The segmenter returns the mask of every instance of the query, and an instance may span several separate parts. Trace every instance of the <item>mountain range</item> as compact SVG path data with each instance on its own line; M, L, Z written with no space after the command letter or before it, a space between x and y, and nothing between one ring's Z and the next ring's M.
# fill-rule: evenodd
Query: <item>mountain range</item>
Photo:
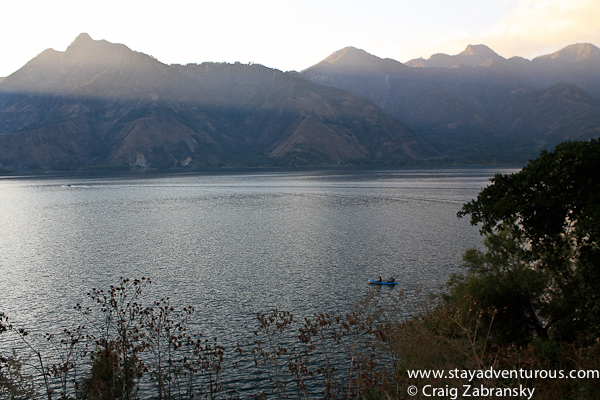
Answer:
M600 136L600 50L591 44L572 45L558 52L529 61L521 58L504 59L484 45L470 46L457 56L435 55L428 59L412 60L404 64L388 59L382 59L348 46L304 71L286 73L256 64L209 63L168 66L149 56L131 50L124 45L95 40L83 33L63 52L47 49L10 76L0 80L0 165L19 168L74 168L107 164L126 165L138 168L167 168L188 166L263 165L386 164L469 162L521 162L564 140L583 140Z
M484 45L468 46L464 52L454 56L435 54L429 60L420 59L412 60L404 64L388 59L381 59L358 49L350 47L340 50L321 62L301 72L305 78L317 83L346 90L364 96L397 118L445 154L469 159L523 159L534 157L541 149L550 148L565 140L586 140L600 135L600 49L590 44L580 44L568 47L556 53L529 61L521 58L505 59Z

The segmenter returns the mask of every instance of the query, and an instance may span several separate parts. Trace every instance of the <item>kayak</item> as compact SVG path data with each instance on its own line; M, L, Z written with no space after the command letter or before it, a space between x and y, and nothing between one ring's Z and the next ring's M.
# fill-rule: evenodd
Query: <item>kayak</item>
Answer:
M370 279L369 278L369 282L374 284L387 285L396 285L399 283L395 282L392 282L378 281Z

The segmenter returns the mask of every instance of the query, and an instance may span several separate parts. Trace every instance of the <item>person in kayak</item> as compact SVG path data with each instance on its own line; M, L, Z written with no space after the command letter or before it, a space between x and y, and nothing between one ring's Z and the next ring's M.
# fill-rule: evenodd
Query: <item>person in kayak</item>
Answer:
M395 282L395 279L392 277L390 277L387 281L387 283L391 283Z
M382 282L382 280L381 276L377 276L379 277L375 280L378 282Z

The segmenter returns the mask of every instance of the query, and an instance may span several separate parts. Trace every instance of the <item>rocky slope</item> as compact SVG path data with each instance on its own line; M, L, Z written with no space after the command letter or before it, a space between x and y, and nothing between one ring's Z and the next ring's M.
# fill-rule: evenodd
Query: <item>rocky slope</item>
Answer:
M132 51L123 45L94 40L82 33L65 52L45 51L0 83L0 164L21 167L71 167L93 164L125 164L141 166L222 165L305 164L363 162L401 163L439 155L430 145L396 119L363 97L344 91L315 84L290 74L257 65L225 64L177 65L167 66L146 55Z
M309 165L358 163L403 164L417 162L523 162L564 140L584 140L600 136L600 50L591 44L577 44L531 61L516 57L505 59L484 45L472 45L456 56L439 54L405 63L383 59L349 46L304 71L285 73L259 65L205 63L182 65L166 65L149 56L131 50L124 45L95 40L82 33L64 53L47 49L9 77L0 80L0 166L73 168L98 164L126 164L142 168L155 167L242 165Z
M444 153L465 160L487 159L514 160L532 158L543 148L550 148L562 141L576 138L583 140L599 136L600 99L600 64L599 49L589 44L570 46L552 55L537 58L531 61L517 58L505 59L483 45L469 46L461 53L455 56L437 54L428 59L411 60L404 65L395 61L380 59L361 50L350 48L343 49L314 66L302 71L301 76L310 81L350 91L364 96L402 121Z

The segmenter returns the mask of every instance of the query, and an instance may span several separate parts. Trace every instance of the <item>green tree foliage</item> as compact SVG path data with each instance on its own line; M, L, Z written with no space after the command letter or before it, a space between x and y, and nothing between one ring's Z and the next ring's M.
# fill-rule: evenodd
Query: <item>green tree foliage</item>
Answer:
M514 327L522 322L521 329L527 332L503 332L509 336L538 334L543 337L547 335L562 340L574 340L581 335L596 337L600 336L600 240L600 141L592 140L588 142L566 142L558 145L553 152L544 151L517 174L496 175L489 186L482 190L476 199L464 205L458 214L459 218L470 214L472 225L481 224L481 233L487 236L487 254L473 250L465 255L466 265L469 269L468 277L455 278L451 285L454 295L469 293L487 307L496 307Z
M540 337L547 338L546 326L539 316L542 306L540 300L548 283L547 273L530 267L509 231L504 230L496 234L489 234L484 242L487 252L470 248L463 257L468 273L453 275L448 284L450 288L450 298L463 315L474 308L481 312L472 314L471 319L478 322L482 331L478 334L484 335L489 326L494 327L494 337L496 342L525 342L535 332Z

